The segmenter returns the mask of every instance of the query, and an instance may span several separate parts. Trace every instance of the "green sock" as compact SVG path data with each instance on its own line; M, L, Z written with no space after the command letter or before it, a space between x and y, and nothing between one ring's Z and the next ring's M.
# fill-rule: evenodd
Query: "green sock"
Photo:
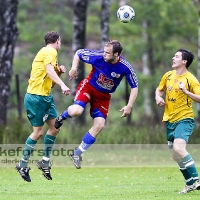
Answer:
M44 154L42 160L43 163L48 164L49 162L50 156L52 152L56 137L54 136L52 136L47 133L46 134L44 138Z
M178 162L179 168L181 172L184 177L185 181L187 185L192 185L193 184L193 180L189 172L185 167L185 164L183 162L179 162L179 164Z
M24 168L27 167L29 158L30 158L31 153L32 153L37 142L38 141L33 140L29 137L28 137L25 143L24 149L23 152L23 156L21 160L20 161L19 165Z
M182 161L185 165L185 169L186 168L190 175L193 180L193 184L196 180L199 180L197 169L195 163L190 154L188 154L188 155L183 158L182 157Z

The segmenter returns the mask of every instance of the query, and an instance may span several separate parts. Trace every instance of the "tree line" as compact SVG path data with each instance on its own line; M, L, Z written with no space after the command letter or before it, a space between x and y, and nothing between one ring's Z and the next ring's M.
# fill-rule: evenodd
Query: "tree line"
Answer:
M171 59L175 51L180 48L186 48L192 51L196 56L195 61L191 68L193 74L200 76L200 65L197 58L200 57L198 48L199 28L199 0L171 0L167 1L163 0L141 0L135 1L109 0L95 1L81 0L44 0L40 1L22 0L0 0L0 32L2 36L0 41L0 124L6 125L7 117L10 108L17 104L12 95L15 89L15 83L14 78L16 74L20 74L20 89L22 97L26 91L27 82L32 62L33 56L43 43L42 38L45 32L53 29L57 31L62 35L64 47L60 54L60 61L66 63L69 70L74 52L80 48L101 48L107 39L118 39L124 47L123 54L135 68L139 78L139 94L133 109L132 120L146 119L156 124L161 120L162 111L157 108L154 99L154 91L158 84L162 73L171 69ZM125 24L118 21L116 16L116 12L121 5L125 3L133 7L136 13L135 19L131 23ZM113 104L117 107L126 97L126 82L114 96ZM87 67L82 64L79 68L79 78L71 83L65 78L66 82L70 85L73 92L77 85L83 78L87 72ZM65 107L69 100L65 99L60 102L59 88L55 92L56 100L61 108ZM85 123L86 118L83 114L82 118L78 119L80 123ZM200 114L197 106L197 119Z

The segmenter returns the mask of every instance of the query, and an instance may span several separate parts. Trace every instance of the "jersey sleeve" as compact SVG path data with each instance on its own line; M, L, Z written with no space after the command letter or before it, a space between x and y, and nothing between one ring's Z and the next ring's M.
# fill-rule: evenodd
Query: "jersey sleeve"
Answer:
M193 94L198 94L199 96L200 92L200 84L198 80L197 81L196 77L193 76L192 81L190 84L191 84L191 89L192 91L191 92L195 93Z
M57 62L56 64L56 59L55 59L57 56L57 52L52 49L53 50L49 49L44 53L43 57L44 55L44 65L50 64L54 66L55 68L56 66Z
M159 84L158 89L161 91L165 91L166 89L166 85L167 79L171 76L172 72L170 71L166 73L165 73L161 79Z
M125 75L123 76L127 77L126 78L131 88L135 88L138 87L139 83L138 84L138 79L135 71L132 65L125 59L121 56L120 55L119 67L119 71L120 69L122 70L118 72Z
M103 50L96 50L84 49L80 49L76 52L80 60L84 62L92 65L96 63L94 62L99 58L103 56Z
M126 78L131 88L135 88L138 87L138 79L136 74L134 70L132 70L130 74L126 75Z

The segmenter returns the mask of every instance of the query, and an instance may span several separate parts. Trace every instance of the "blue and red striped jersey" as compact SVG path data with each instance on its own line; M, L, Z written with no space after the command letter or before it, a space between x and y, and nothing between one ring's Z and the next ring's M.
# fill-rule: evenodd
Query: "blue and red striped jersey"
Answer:
M125 76L131 88L134 88L138 86L138 81L137 76L131 64L125 59L121 56L118 62L114 64L104 61L103 55L104 51L102 50L81 49L77 51L77 54L82 61L84 62L92 65L92 69L87 78L88 79L90 84L99 91L107 93L113 93L119 85L123 78Z

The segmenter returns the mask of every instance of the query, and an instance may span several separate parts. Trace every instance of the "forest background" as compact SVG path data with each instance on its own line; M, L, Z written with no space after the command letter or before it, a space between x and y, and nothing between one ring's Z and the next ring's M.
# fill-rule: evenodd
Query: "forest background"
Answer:
M180 48L184 48L188 49L194 53L196 57L195 61L189 69L198 78L198 30L199 26L198 21L199 18L198 7L195 0L139 0L135 1L109 0L109 35L109 39L116 39L120 41L124 48L122 55L133 65L139 80L139 93L132 110L130 117L122 119L119 110L126 104L127 90L127 84L125 80L121 84L116 92L112 95L112 99L109 113L104 131L98 137L97 143L117 144L121 143L128 144L149 144L147 143L159 144L166 143L165 128L162 120L163 108L158 107L155 102L154 92L162 76L166 71L171 70L172 58L176 51ZM74 27L73 23L74 9L74 0L19 0L17 10L17 21L18 35L15 46L9 99L7 109L7 121L6 125L1 125L0 134L0 143L23 143L27 137L32 132L32 128L26 116L26 113L23 107L23 100L26 90L30 73L32 60L40 48L44 46L43 36L47 31L54 30L60 33L62 40L62 47L59 53L59 64L64 64L69 72L73 56L73 46L72 42ZM100 49L102 44L101 14L102 8L100 0L92 0L87 2L87 7L85 37L85 48ZM75 121L72 119L65 121L57 139L57 143L79 143L82 137L92 124L92 120L89 115L89 104L85 110L84 121ZM73 101L73 94L68 97L64 96L57 85L52 91L57 108L58 114L65 110ZM135 19L127 24L119 22L116 15L118 8L125 3L133 7L136 13ZM189 143L199 143L200 139L199 135L200 129L197 125ZM61 77L70 88L74 87L73 82L69 81L67 73ZM91 66L85 65L84 70L84 76L89 73ZM194 102L195 116L198 119L198 105Z

